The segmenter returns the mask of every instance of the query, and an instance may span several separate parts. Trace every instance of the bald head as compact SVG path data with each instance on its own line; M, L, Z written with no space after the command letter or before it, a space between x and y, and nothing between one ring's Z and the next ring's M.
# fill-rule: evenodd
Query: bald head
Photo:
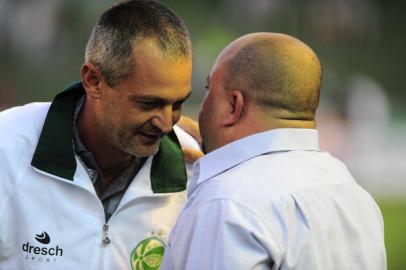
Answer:
M205 151L210 152L229 143L256 133L279 128L315 128L315 112L318 107L321 78L321 68L319 60L313 51L304 43L287 35L272 33L254 33L242 37L234 41L221 52L208 77L208 90L200 108L199 119L199 124Z
M290 120L314 120L316 110L318 106L321 80L321 68L319 60L313 51L305 44L299 40L288 35L273 33L254 33L242 37L236 40L223 50L216 62L216 66L223 66L224 74L222 81L224 89L229 90L237 89L244 93L245 97L257 107L269 114L274 118Z

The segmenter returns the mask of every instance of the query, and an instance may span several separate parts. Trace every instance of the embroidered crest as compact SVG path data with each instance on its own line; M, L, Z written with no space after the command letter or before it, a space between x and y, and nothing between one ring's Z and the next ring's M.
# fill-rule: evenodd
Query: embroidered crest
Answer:
M155 237L152 237L142 240L136 247L132 252L130 258L130 262L133 270L158 270L160 266L162 261L165 248L165 244L159 239Z

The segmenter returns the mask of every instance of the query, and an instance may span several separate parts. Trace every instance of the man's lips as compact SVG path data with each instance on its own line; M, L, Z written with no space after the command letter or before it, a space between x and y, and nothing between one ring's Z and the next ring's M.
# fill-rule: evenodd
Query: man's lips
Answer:
M155 141L161 138L162 136L162 134L150 133L139 132L138 134L139 134L144 137L151 141Z

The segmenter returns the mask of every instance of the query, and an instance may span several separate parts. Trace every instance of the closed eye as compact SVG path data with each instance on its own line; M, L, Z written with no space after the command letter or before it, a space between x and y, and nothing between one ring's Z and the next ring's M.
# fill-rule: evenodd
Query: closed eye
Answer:
M184 100L180 101L179 101L173 104L173 108L171 108L175 111L181 109L184 102Z
M205 88L207 90L209 90L210 82L210 78L211 77L207 76Z
M147 110L151 110L157 108L161 106L163 106L163 102L157 101L137 101L137 102L143 109Z

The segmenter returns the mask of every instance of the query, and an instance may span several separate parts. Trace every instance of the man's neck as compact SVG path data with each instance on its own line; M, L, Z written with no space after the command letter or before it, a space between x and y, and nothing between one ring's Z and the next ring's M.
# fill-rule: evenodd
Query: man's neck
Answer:
M241 122L237 125L232 126L221 132L222 136L218 140L218 145L214 148L217 148L246 137L251 135L270 130L282 128L295 128L312 129L316 128L316 124L314 120L302 120L282 119L276 118L270 119L269 117L262 119L259 115L258 117L246 118Z
M96 125L96 119L92 113L88 108L87 104L85 102L77 119L77 130L81 141L87 150L92 153L104 179L109 183L125 169L131 164L131 162L135 157L118 149L108 141L98 132L98 128Z
M99 165L103 178L106 182L108 184L115 179L117 179L118 176L122 174L124 170L128 168L131 164L135 157L130 155L129 154L129 159L120 163L112 165L113 166L107 167L103 167Z

